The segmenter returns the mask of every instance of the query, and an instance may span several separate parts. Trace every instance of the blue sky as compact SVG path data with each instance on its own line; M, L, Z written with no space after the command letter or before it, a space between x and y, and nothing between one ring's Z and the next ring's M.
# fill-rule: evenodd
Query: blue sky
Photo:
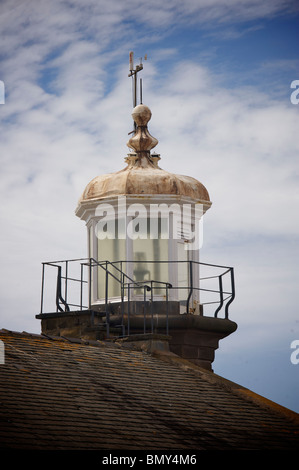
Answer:
M299 339L298 296L298 239L299 233L298 210L298 107L290 102L291 82L299 79L298 28L299 9L295 1L178 0L146 2L142 0L37 1L3 0L0 6L0 79L5 83L5 104L0 105L1 135L1 296L0 327L19 331L40 332L40 323L33 317L39 312L41 261L87 256L85 225L74 214L78 199L87 183L97 175L121 169L128 150L126 144L132 125L131 81L128 77L128 53L133 49L136 59L147 54L143 72L143 101L153 110L149 127L151 134L159 140L157 150L161 155L161 167L172 172L194 176L208 188L213 205L204 218L204 241L201 257L202 261L235 267L237 296L231 310L231 318L238 323L238 331L220 344L214 364L215 372L289 408L299 411L299 366L291 363L291 341Z

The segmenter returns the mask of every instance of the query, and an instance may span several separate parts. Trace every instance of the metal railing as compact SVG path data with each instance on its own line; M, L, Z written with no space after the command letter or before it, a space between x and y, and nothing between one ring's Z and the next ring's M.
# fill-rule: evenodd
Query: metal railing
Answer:
M128 307L127 312L127 334L130 335L130 322L131 314L130 310L131 302L131 294L132 290L141 289L143 292L144 322L143 333L146 334L146 317L145 312L147 303L151 306L151 332L153 332L153 306L154 298L153 294L154 290L154 285L159 285L159 289L165 289L166 313L166 333L168 336L168 289L172 287L170 283L152 280L144 281L137 281L128 276L123 270L123 264L129 263L124 261L118 262L111 262L109 261L99 262L91 258L89 266L92 268L97 267L105 271L105 298L104 305L106 318L107 336L109 335L110 318L109 305L109 278L111 277L119 283L120 287L121 317L121 324L119 325L122 329L124 335L124 315L125 317L124 307L126 302ZM116 272L120 274L120 279L112 272L112 268L116 270ZM146 292L150 292L150 299L147 299ZM120 269L115 265L120 264Z
M45 304L53 301L53 292L55 292L55 309L51 308L47 312L63 312L93 310L100 306L94 307L93 298L94 278L98 278L95 271L104 273L104 295L101 299L101 307L106 318L107 335L109 336L110 322L110 304L109 287L112 279L119 287L119 300L121 308L121 322L119 326L124 330L124 306L127 305L127 334L130 334L130 320L132 316L131 307L132 299L136 298L136 293L140 290L144 309L144 334L146 305L150 311L151 323L153 329L153 314L155 301L162 298L165 303L166 327L166 335L168 331L169 290L179 293L180 300L175 299L184 307L184 313L193 313L192 297L200 298L201 315L205 315L208 307L212 309L211 316L218 317L222 311L224 318L229 319L229 308L235 297L234 269L230 267L192 261L147 261L148 264L154 263L171 265L172 270L181 268L182 264L187 264L188 270L188 281L186 285L173 285L168 282L152 279L137 281L126 273L125 267L131 264L136 265L137 261L98 261L92 258L79 258L75 259L42 263L41 309L40 314L45 314ZM57 269L56 279L48 284L47 279L48 270ZM198 276L198 284L195 284L194 270L207 271L203 276ZM154 293L158 291L159 295Z
M90 290L90 279L86 279L83 272L84 268L87 264L87 258L77 258L79 259L64 260L60 261L46 262L42 262L42 274L41 297L41 303L40 314L44 313L47 294L50 305L55 297L55 301L56 312L61 311L71 311L71 307L74 307L79 310L89 309L90 304L86 305L83 304L84 286L88 286L88 290ZM54 298L53 295L53 277L49 280L46 279L46 267L50 268L54 268L57 270L55 286L56 286ZM79 288L77 289L72 288L72 294L74 294L74 289L78 294L76 303L68 298L70 288L73 283ZM79 266L79 272L74 273L70 271L70 266L75 266L73 265ZM46 291L46 285L48 285L48 291ZM60 305L64 305L64 308ZM52 312L54 309L50 309Z

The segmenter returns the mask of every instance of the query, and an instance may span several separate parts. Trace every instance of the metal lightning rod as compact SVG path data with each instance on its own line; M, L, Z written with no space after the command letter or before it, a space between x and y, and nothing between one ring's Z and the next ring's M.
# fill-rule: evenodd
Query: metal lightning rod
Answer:
M140 63L134 68L134 53L132 50L129 54L129 70L130 72L128 76L133 78L133 107L134 109L137 105L137 75L143 68L142 60L140 57ZM140 100L142 104L142 80L140 80ZM136 124L134 121L134 129L136 132ZM144 59L147 60L147 55L145 55Z

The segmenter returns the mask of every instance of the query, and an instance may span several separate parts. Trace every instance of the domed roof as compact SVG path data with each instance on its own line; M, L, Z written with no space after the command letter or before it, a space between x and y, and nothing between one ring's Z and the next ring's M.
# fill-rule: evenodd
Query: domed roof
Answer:
M127 166L118 172L97 176L87 185L79 201L79 206L85 202L100 200L104 198L123 195L170 195L185 196L193 199L193 200L211 205L208 192L204 185L192 177L174 174L164 170L158 166L159 155L150 153L151 149L158 144L158 140L151 136L147 128L147 124L151 117L151 112L147 106L139 105L133 109L132 115L136 125L136 129L134 134L126 144L134 151L126 157Z
M177 195L186 196L198 201L209 202L210 200L208 192L204 185L194 178L187 176L173 174L162 169L158 165L155 161L160 157L151 155L151 156L139 158L137 155L127 156L128 166L122 170L114 173L97 176L87 185L79 202L90 200L97 200L108 196L131 195L156 195L160 194L169 195Z

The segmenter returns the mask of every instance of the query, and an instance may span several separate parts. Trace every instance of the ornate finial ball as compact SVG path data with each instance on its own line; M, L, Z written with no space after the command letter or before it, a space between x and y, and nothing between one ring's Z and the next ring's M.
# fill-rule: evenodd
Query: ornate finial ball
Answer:
M138 126L146 126L152 116L151 111L148 107L142 104L138 105L133 109L132 114L133 119L137 125Z

